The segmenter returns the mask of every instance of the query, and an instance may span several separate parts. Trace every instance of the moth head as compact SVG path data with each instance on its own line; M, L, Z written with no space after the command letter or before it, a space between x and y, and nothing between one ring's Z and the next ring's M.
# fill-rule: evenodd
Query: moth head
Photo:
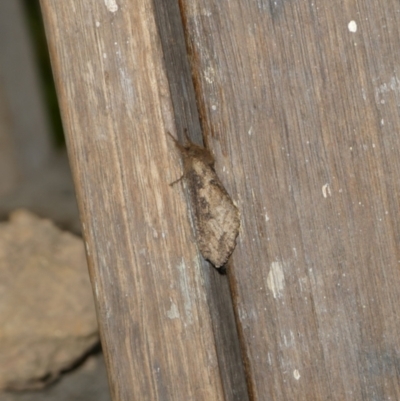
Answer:
M213 166L214 164L214 159L211 153L206 149L193 143L188 144L190 145L185 146L185 152L184 156L193 159L198 159L202 161L204 163L208 165Z
M185 130L185 134L186 144L182 146L168 131L167 133L171 138L174 142L177 148L178 148L185 159L195 159L200 160L204 163L213 167L214 163L214 159L211 153L205 148L195 144L191 141L187 134L187 130Z

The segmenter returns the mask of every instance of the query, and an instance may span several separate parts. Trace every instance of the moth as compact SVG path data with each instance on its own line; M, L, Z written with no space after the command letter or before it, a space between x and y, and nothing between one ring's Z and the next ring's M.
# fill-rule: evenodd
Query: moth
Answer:
M236 239L238 235L240 226L240 216L239 211L220 181L214 169L214 158L208 150L191 142L185 129L186 144L182 145L168 132L182 156L183 160L183 176L174 183L184 178L188 188L190 203L194 218L194 225L197 244L202 256L217 268L223 267L236 246Z

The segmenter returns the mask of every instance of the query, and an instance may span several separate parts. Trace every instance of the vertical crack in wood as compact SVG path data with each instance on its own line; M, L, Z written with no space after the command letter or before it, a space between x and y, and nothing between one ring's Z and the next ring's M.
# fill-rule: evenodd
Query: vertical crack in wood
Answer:
M191 71L187 52L191 52L192 62L195 62L196 56L188 44L184 11L184 5L174 1L168 2L154 0L154 8L156 20L163 51L167 77L169 84L178 136L182 143L184 130L188 129L190 139L195 143L203 146L201 119L205 115L202 111L203 105L199 102L200 94L199 77L194 67ZM225 276L221 276L204 262L202 272L206 288L213 328L220 373L226 400L249 401L249 396L242 358L234 311L228 282Z

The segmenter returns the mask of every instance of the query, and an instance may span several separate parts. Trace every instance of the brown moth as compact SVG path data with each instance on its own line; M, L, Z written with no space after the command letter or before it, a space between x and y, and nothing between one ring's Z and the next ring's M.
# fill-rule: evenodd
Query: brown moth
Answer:
M240 225L240 216L238 210L220 181L214 169L214 159L210 152L206 149L191 142L185 130L187 144L183 146L168 132L182 155L184 169L182 178L186 181L190 197L191 208L194 215L194 225L197 243L202 256L217 268L224 266L235 247Z

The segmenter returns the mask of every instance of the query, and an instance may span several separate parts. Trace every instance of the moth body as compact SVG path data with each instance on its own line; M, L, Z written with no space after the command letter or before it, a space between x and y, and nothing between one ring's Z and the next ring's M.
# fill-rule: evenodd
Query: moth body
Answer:
M239 211L220 181L214 169L214 160L211 154L208 150L193 143L187 138L188 145L183 146L170 135L183 156L183 164L184 168L183 177L186 181L189 191L191 207L194 217L194 222L196 238L199 249L205 259L209 260L216 268L223 266L227 261L236 246L236 238L238 234L240 225L240 218Z

